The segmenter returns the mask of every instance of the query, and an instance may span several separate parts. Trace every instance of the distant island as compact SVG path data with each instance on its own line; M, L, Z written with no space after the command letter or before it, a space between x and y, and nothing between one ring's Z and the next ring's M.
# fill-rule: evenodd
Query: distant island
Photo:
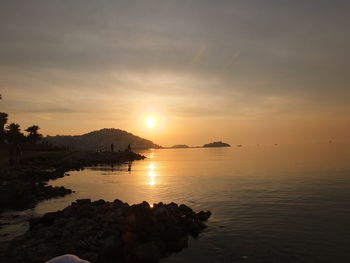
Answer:
M218 147L231 147L231 145L223 142L221 141L216 141L218 142L213 142L206 144L203 145L203 148Z
M177 144L179 145L175 145L169 148L190 148L190 146L183 144Z
M47 136L46 138L48 142L55 146L64 147L68 146L70 150L99 150L103 151L110 150L111 144L113 144L115 150L125 150L130 143L132 149L141 149L158 148L162 148L161 146L156 144L149 140L145 139L123 130L111 128L106 128L99 130L95 131L81 135L77 135L73 136L69 135L65 135Z
M190 148L203 148L220 147L231 147L231 145L223 142L221 141L215 141L217 142L213 142L206 144L205 144L202 146L191 146L184 144L180 144L174 145L170 147L161 147L164 149L173 149Z

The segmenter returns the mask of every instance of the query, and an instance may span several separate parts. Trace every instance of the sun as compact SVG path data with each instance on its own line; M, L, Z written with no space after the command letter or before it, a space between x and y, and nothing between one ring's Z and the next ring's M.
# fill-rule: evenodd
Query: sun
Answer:
M152 129L156 127L157 126L157 122L158 122L156 118L153 116L148 116L145 120L145 122L148 128Z

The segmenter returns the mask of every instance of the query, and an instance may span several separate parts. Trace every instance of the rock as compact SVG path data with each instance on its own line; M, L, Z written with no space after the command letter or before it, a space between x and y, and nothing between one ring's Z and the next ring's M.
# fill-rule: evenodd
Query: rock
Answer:
M201 231L202 229L201 224L200 226L198 222L192 222L189 227L189 230L193 236L198 236L198 235Z
M146 209L149 209L150 207L149 203L145 201L142 202L142 203L137 206L140 206Z
M159 217L166 216L168 215L168 211L166 207L164 206L159 206L161 207L156 207L158 208L154 209L154 216Z
M181 237L185 235L184 231L179 227L175 226L169 228L164 231L164 240L169 241L176 241L180 239Z
M79 205L87 204L91 204L91 199L78 199L77 201L76 199L76 204Z
M111 235L99 241L100 245L101 243L101 248L103 249L104 253L110 253L116 246L118 242L116 242L116 238L112 235Z
M183 204L182 203L179 207L179 210L183 212L185 214L189 215L193 214L193 210L187 206Z
M46 214L39 218L35 218L30 221L30 230L25 234L12 242L6 254L9 260L20 263L26 263L33 259L45 256L46 260L55 256L63 254L75 254L93 263L120 262L156 262L161 258L187 247L189 234L196 236L207 226L202 222L210 216L210 212L202 212L196 213L186 205L178 205L174 203L167 204L159 203L152 207L146 202L130 206L119 200L108 202L101 200L93 202L89 199L82 199L74 202L63 210Z
M81 257L85 259L89 260L89 262L97 262L98 258L98 254L96 253L87 252L81 255Z
M164 205L162 202L157 203L159 204L153 204L153 208L155 209Z
M179 207L176 203L172 202L171 203L167 205L167 208L171 210L175 210L179 208Z
M92 203L96 204L94 205L103 205L107 203L103 200L101 199Z
M177 252L184 248L187 248L188 246L188 236L183 236L175 242L173 243L173 247L172 247L175 252Z
M121 200L117 199L116 198L113 202L115 206L120 207L124 206L124 204Z
M132 252L133 255L138 262L147 262L151 263L154 262L158 262L161 256L158 247L153 242L149 242L149 243L142 244L136 247Z
M196 216L198 219L198 220L202 221L206 221L211 215L211 213L212 212L208 211L203 212L205 211L201 211L197 213Z

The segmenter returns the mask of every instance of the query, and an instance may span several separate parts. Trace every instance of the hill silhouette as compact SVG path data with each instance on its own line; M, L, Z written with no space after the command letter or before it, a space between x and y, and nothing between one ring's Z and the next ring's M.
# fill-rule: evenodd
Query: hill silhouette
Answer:
M132 134L123 130L111 128L106 128L99 130L95 131L81 135L69 136L71 135L66 135L46 136L47 141L55 146L61 146L66 147L68 146L70 150L100 150L104 151L109 150L113 142L115 151L121 150L125 150L129 143L133 149L163 148L156 144L151 141Z

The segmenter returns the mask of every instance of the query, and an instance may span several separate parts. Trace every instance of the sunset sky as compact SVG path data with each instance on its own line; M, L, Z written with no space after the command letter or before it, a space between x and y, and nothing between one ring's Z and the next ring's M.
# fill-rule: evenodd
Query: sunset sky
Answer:
M254 144L344 141L350 141L350 1L295 0L187 1L100 1L79 0L39 1L0 1L0 92L4 98L0 102L0 111L9 113L9 121L19 123L24 128L32 124L40 125L44 134L79 134L103 128L120 128L165 146L182 143L196 145L219 139L234 144ZM157 119L157 127L151 129L145 125L144 119L150 114Z

